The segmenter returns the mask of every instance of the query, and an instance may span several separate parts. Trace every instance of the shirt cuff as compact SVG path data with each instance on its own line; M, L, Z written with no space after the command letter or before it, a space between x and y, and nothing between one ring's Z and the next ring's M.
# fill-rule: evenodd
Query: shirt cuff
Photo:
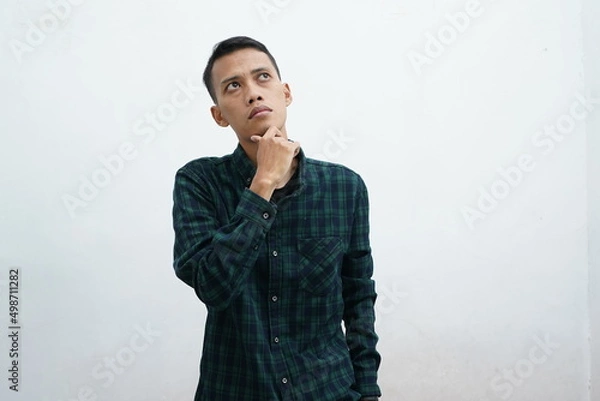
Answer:
M249 189L247 187L242 194L240 201L235 212L262 227L265 231L269 230L275 219L277 213L277 209L276 205L266 200Z

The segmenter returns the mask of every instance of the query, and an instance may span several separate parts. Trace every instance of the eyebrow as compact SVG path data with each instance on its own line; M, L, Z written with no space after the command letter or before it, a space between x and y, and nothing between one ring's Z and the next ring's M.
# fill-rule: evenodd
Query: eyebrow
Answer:
M222 81L221 82L221 86L222 86L232 81L234 81L240 79L241 76L240 75L236 75L225 79ZM253 75L260 72L266 71L270 72L269 68L267 67L260 67L256 68L251 71L251 75Z

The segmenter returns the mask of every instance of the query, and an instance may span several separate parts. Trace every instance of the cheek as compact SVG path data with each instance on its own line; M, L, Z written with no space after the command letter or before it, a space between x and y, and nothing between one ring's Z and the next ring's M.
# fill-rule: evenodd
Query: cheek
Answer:
M236 112L236 108L229 102L224 102L221 106L221 112L223 117L230 122L236 119L236 116L240 113L238 112L240 111Z

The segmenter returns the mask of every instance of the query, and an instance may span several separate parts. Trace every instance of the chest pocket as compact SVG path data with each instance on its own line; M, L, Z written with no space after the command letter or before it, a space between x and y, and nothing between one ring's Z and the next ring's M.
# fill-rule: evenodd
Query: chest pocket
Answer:
M341 266L343 254L342 240L338 237L323 237L321 238L302 238L298 240L298 250L301 256L299 263L299 285L302 289L317 295L325 295L335 290L341 282Z

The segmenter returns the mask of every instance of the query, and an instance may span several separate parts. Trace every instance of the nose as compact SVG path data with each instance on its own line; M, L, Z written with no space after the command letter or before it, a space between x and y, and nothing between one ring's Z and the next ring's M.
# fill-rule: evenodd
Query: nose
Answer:
M260 101L264 100L261 94L260 95L260 90L257 85L250 84L248 87L247 94L247 101L249 105L254 103L256 101Z

